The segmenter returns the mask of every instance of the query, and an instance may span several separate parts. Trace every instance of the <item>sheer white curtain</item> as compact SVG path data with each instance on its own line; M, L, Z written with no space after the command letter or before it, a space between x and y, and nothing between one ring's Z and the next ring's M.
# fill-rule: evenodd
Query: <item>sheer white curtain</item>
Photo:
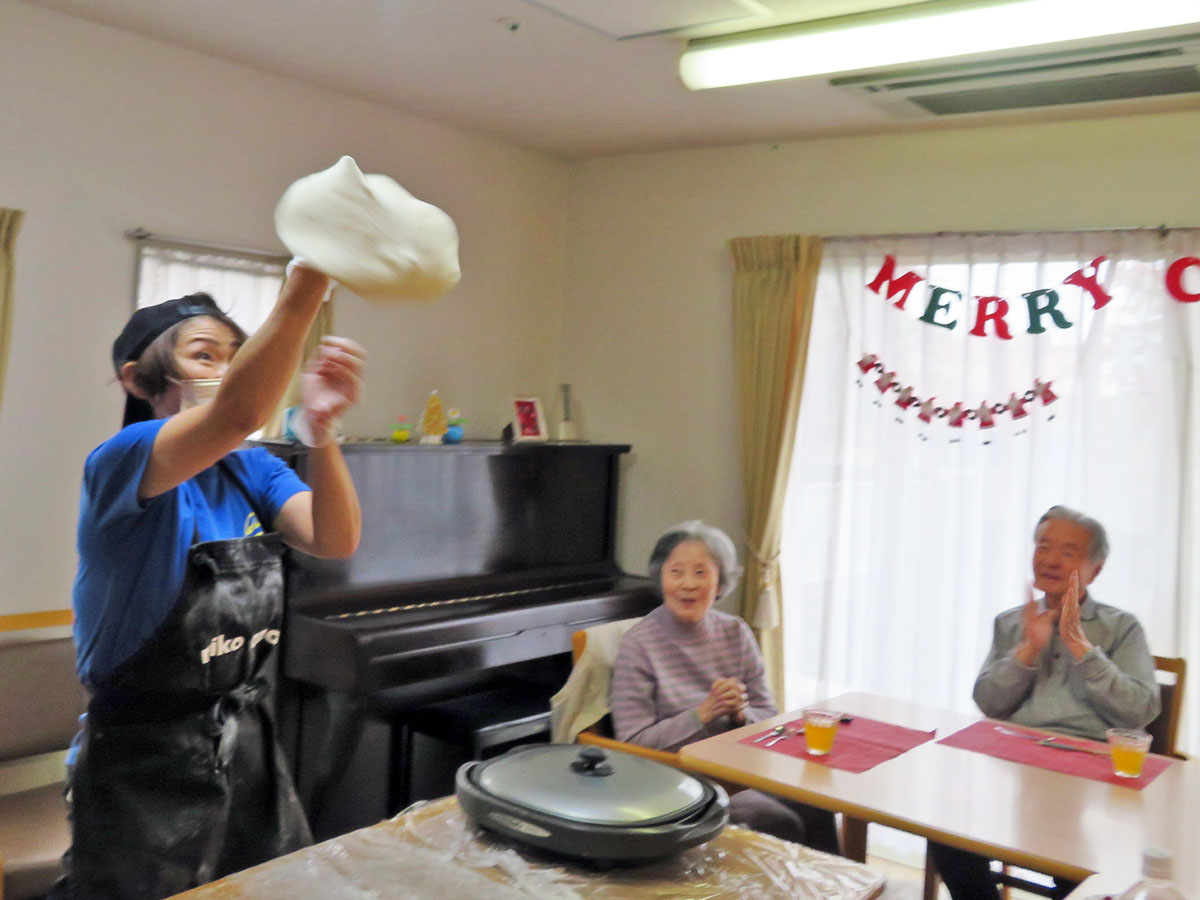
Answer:
M284 274L284 262L263 260L206 250L202 248L190 249L149 244L139 246L137 297L138 308L200 291L209 293L221 308L248 333L253 333L262 325L278 297Z
M1098 599L1132 611L1141 619L1155 654L1187 656L1200 674L1200 621L1192 610L1198 593L1196 571L1200 402L1193 356L1200 345L1200 303L1179 303L1163 288L1167 265L1179 258L1200 256L1200 230L826 240L817 298L783 536L785 696L789 707L856 689L974 713L971 687L990 642L992 618L1023 600L1030 573L1033 525L1054 503L1075 507L1105 523L1113 551L1090 592ZM945 409L1004 403L1049 380L1056 402L1033 399L1020 419L1002 411L987 430L974 418L952 428L947 417L920 422L918 406L901 409L897 390L879 391L880 370L855 365L871 353L899 385ZM895 278L910 271L921 277L903 305L869 289L887 256L895 257ZM984 336L972 335L979 296L1005 298L1011 340L1001 340L990 323ZM1037 317L1045 332L1032 335L1025 293L1056 290L1065 328L1047 314ZM1102 255L1097 281L1113 299L1097 311L1092 293L1063 281ZM1192 684L1181 749L1200 751L1200 692ZM1200 265L1187 272L1189 290L1200 293ZM944 308L927 314L931 293Z
M140 308L197 292L205 292L211 295L219 307L249 334L253 334L264 322L277 301L285 273L285 261L221 252L201 247L148 243L142 243L138 246L136 304ZM253 439L280 434L281 413L277 412L265 428L249 435Z

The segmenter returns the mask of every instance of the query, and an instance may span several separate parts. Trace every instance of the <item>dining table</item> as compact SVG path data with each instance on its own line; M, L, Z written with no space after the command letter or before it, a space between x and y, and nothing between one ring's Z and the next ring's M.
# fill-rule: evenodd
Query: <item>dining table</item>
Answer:
M1025 739L1004 732L1027 732L1002 722L858 691L834 697L815 705L834 709L849 718L929 734L928 738L860 772L834 767L834 755L824 758L805 752L801 710L788 712L682 747L679 760L684 768L730 784L754 789L841 813L846 823L844 852L852 858L865 859L867 825L873 822L1048 875L1081 882L1100 872L1090 885L1129 885L1139 877L1142 851L1149 846L1163 847L1174 854L1176 881L1185 896L1200 897L1200 760L1158 760L1156 775L1133 784L1112 776L1085 777L953 745L967 733L995 727L998 745ZM785 740L767 748L772 739L753 740L780 726L791 731ZM1071 749L1046 750L1053 763ZM1050 745L1073 743L1059 738Z
M885 878L865 865L744 828L729 826L708 842L661 859L630 865L597 865L540 851L475 826L452 796L415 804L391 818L175 895L171 900L287 900L291 898L403 898L407 900L694 900L874 900L884 891Z

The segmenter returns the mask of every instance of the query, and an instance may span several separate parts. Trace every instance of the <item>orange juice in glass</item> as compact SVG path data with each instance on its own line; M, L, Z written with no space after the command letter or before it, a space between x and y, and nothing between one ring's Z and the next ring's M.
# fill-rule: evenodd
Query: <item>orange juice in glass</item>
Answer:
M1114 773L1121 777L1135 778L1141 775L1144 760L1151 742L1151 736L1144 731L1114 728L1106 730L1106 735L1109 745Z
M841 713L826 709L816 708L804 709L804 731L808 752L813 755L824 755L829 753L833 745Z

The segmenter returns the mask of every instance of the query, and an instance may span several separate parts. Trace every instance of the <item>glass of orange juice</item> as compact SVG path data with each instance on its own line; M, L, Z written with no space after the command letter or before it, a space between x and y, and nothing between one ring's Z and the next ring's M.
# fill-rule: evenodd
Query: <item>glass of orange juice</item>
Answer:
M1151 742L1151 736L1144 731L1114 728L1106 730L1106 735L1109 745L1114 772L1117 776L1135 778L1141 775L1144 760Z
M840 712L822 708L809 708L804 710L804 731L808 752L813 755L824 755L829 753L832 748L841 716Z

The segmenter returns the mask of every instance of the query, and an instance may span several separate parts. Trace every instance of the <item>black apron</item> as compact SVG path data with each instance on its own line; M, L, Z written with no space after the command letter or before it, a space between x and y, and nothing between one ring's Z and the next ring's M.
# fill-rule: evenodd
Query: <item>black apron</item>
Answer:
M283 601L282 541L277 534L199 543L189 549L184 587L172 612L144 647L95 688L70 786L74 838L62 894L79 900L152 900L172 895L311 844L311 834L276 736L264 666L279 638ZM221 463L221 468L249 498L236 476Z

